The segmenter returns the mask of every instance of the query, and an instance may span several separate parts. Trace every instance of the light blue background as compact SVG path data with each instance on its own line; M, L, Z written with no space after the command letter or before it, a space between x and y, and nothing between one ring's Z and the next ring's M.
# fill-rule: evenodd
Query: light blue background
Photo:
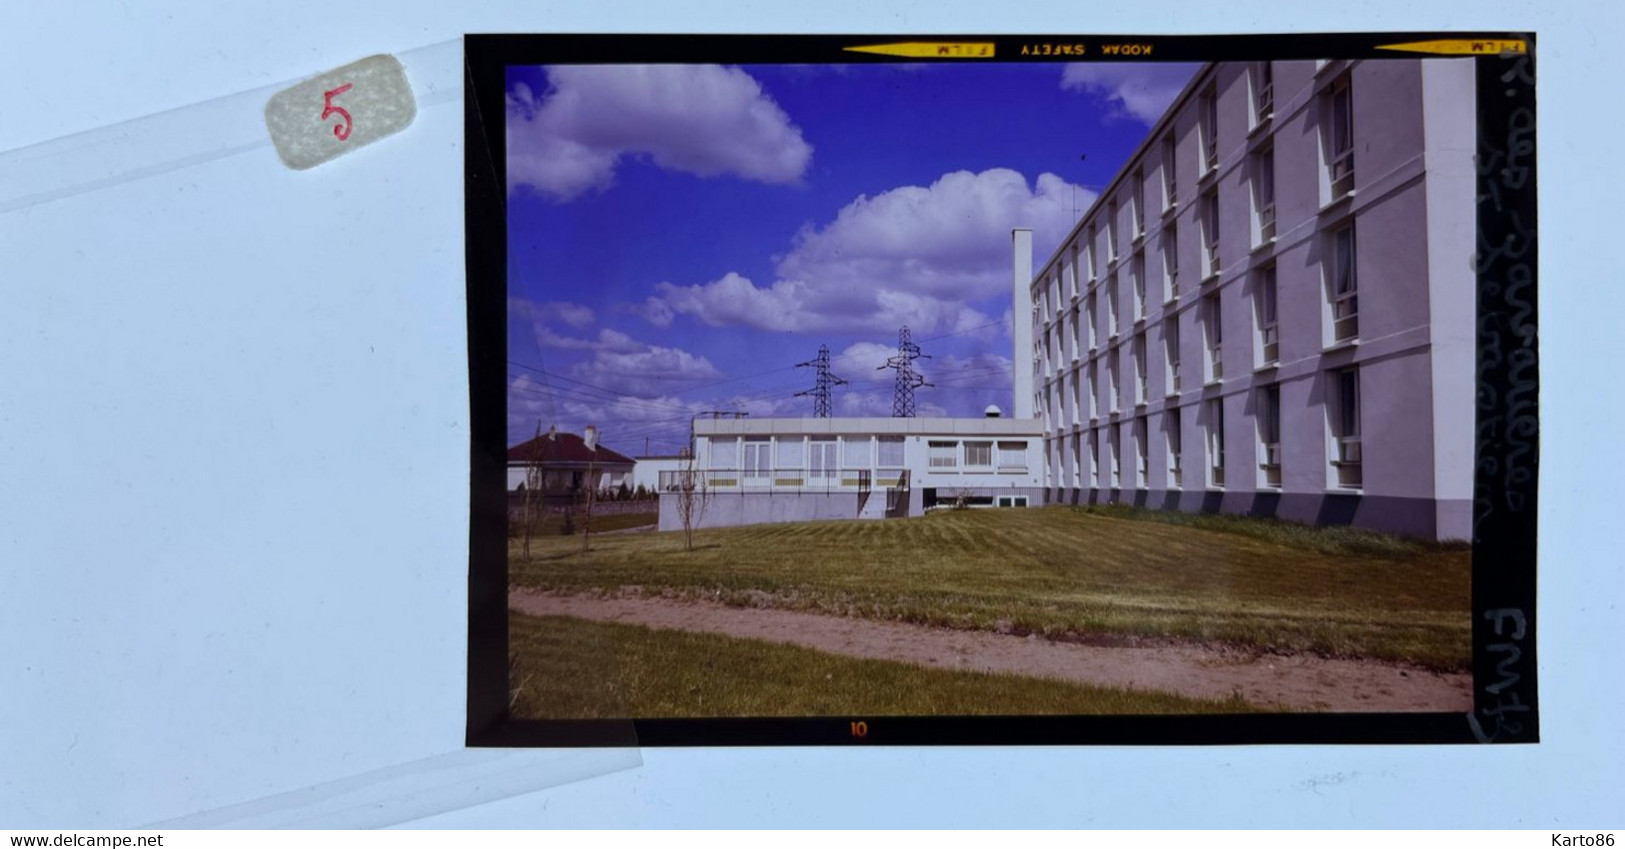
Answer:
M427 108L406 134L307 173L285 171L269 148L0 216L0 828L131 827L453 750L462 738L467 449L460 106ZM796 32L1164 32L1392 29L1534 29L1540 33L1543 433L1540 638L1544 743L1533 747L1243 747L1223 748L646 750L642 767L423 820L433 826L1211 826L1590 827L1620 824L1625 751L1620 722L1622 664L1619 395L1605 375L1621 362L1625 280L1617 261L1621 61L1608 51L1625 23L1618 4L1341 2L1332 13L1255 0L1180 9L1173 2L982 4L642 3L408 3L387 13L357 4L287 0L261 4L6 4L0 7L0 151L323 71L377 51L405 51L470 32L656 30Z

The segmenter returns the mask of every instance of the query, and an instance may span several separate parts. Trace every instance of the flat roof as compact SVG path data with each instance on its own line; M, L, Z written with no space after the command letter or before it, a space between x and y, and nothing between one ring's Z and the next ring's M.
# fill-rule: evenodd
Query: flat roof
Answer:
M697 436L755 435L947 435L1043 437L1043 421L1036 419L969 417L787 417L779 418L702 419L694 422L694 429Z

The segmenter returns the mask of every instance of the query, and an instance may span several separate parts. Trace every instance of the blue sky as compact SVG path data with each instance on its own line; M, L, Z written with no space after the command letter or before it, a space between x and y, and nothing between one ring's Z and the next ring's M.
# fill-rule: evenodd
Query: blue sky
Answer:
M896 350L898 326L906 324L929 358L918 365L933 385L916 393L920 415L979 415L987 403L1010 407L1010 229L1034 228L1035 264L1043 262L1188 79L1195 66L1143 64L588 66L510 68L507 93L509 272L509 444L555 424L570 432L597 423L608 445L629 454L667 453L685 444L690 417L703 410L744 410L754 416L811 415L811 399L793 395L813 385L812 370L794 368L828 344L844 386L835 388L836 415L890 415L892 373L876 369Z

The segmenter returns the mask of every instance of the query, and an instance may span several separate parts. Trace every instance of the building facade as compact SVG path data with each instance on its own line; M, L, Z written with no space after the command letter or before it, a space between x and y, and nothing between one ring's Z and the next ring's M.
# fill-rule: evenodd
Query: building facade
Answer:
M1475 84L1470 60L1396 60L1209 64L1200 70L1059 248L1029 279L1032 323L1031 392L1044 437L1046 501L1053 503L1123 502L1159 508L1247 513L1321 524L1352 524L1438 540L1470 537L1475 381ZM1031 260L1017 231L1015 273Z
M635 462L629 485L634 489L642 488L646 492L657 492L663 474L689 468L689 460L684 454L662 455L638 456L634 458Z
M703 499L703 509L696 509L695 527L718 527L760 523L836 519L873 519L917 515L934 506L1036 507L1044 498L1041 424L1035 419L907 417L891 418L808 418L697 420L694 425L696 469L660 472L660 530L682 528L682 499Z

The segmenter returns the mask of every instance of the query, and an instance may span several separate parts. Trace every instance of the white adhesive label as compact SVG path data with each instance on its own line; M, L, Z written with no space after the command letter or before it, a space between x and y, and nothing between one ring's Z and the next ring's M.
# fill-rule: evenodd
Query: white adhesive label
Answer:
M308 169L393 134L409 126L416 116L416 103L400 62L389 54L371 56L297 84L272 96L265 106L265 121L279 156L288 167L297 170Z

